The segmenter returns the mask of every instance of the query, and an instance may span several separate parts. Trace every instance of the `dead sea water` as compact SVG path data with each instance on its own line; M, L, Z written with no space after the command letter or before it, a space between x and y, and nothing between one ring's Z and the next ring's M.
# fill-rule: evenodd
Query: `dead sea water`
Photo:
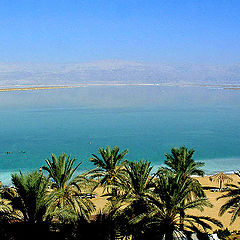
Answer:
M99 86L73 89L64 89L17 92L4 92L0 94L0 178L5 184L10 182L10 172L21 170L25 171L39 168L44 165L44 160L50 157L52 153L58 154L62 152L68 153L82 162L81 171L94 167L88 161L92 153L96 153L99 147L118 145L122 150L128 148L130 153L126 156L130 160L139 160L143 158L151 161L155 168L164 163L164 153L170 152L171 148L183 146L196 149L195 159L206 162L205 170L208 174L219 170L230 171L240 169L240 91L227 90L210 88L186 87L133 86L109 87L103 87Z

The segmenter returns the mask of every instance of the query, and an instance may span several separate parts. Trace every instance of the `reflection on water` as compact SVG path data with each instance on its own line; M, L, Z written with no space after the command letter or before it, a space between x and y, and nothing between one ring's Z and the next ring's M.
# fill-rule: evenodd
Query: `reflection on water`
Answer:
M80 108L108 108L145 107L163 106L168 107L175 107L184 106L188 107L209 106L227 107L232 105L239 106L239 99L240 91L236 90L229 90L200 87L186 87L140 86L91 86L83 88L62 89L27 91L5 92L0 92L0 109L27 109L31 108L35 109L44 108Z

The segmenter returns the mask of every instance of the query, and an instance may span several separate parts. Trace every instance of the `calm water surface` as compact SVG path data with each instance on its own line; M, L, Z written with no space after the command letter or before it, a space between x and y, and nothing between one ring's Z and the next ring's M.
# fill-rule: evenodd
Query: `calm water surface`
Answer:
M81 171L92 167L88 160L92 153L96 153L99 147L118 145L122 149L129 148L128 160L149 159L156 168L164 162L164 153L169 152L172 147L179 147L183 145L196 150L195 158L206 162L205 168L207 173L212 173L219 170L230 171L240 169L240 110L240 91L200 88L152 87L125 87L92 87L76 89L66 89L38 91L0 93L0 178L5 182L9 182L11 172L21 169L25 171L41 167L45 159L50 157L52 153L58 154L62 152L69 153L82 162Z

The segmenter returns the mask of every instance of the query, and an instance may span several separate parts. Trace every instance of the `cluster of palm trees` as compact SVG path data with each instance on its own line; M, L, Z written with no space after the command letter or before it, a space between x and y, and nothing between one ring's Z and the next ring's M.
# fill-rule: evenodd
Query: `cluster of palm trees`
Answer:
M53 154L51 159L46 159L46 165L37 171L26 173L12 174L12 182L15 188L2 188L0 202L0 221L3 227L0 233L2 239L17 239L23 235L27 240L27 232L34 229L34 235L41 238L50 234L57 234L59 239L120 239L160 239L171 240L186 236L193 232L202 233L212 229L213 224L222 228L221 222L209 217L191 215L189 210L194 209L202 210L206 207L212 207L205 194L200 183L190 175L201 175L205 174L201 168L205 164L193 160L194 150L189 150L185 147L174 148L166 156L165 167L161 167L154 173L150 162L145 160L131 162L125 159L128 150L121 151L116 145L112 149L108 146L104 148L100 148L97 155L93 153L90 159L96 168L77 176L76 172L81 163L76 164L76 159L62 153L58 158ZM96 208L91 200L86 196L93 193L100 186L102 190L102 196L107 197L106 205L100 212L96 212ZM231 202L222 207L221 215L231 207L235 206L234 219L240 213L240 207L236 208L238 199Z

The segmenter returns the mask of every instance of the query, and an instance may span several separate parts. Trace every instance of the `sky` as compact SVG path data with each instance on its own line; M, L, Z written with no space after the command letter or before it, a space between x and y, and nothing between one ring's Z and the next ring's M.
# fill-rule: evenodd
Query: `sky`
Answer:
M127 61L170 63L217 64L240 64L240 0L234 0L175 0L52 0L0 0L0 62L88 62L109 59L119 59Z

